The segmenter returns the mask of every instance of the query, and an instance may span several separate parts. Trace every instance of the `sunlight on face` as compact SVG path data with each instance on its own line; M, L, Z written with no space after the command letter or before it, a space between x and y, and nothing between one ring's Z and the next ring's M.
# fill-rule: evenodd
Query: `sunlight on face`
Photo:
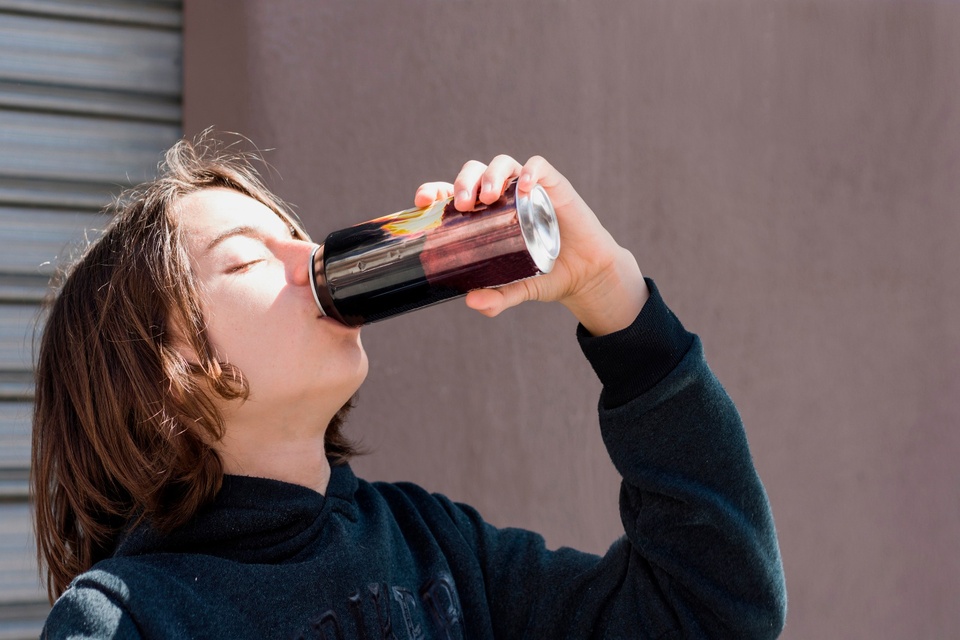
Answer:
M320 314L309 285L309 257L316 244L298 239L289 223L259 201L229 189L217 188L191 193L180 200L180 219L192 268L200 285L209 339L219 358L239 368L250 386L250 398L241 408L230 407L230 411L256 412L273 416L278 412L303 411L332 407L331 415L353 395L366 376L368 364L361 342L359 329L347 327Z

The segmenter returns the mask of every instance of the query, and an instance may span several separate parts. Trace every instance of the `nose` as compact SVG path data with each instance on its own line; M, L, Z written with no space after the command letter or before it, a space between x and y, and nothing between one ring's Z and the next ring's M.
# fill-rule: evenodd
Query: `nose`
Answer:
M293 240L290 244L285 260L287 266L288 280L292 285L299 286L310 286L312 278L313 268L311 257L318 246L316 243L298 240Z

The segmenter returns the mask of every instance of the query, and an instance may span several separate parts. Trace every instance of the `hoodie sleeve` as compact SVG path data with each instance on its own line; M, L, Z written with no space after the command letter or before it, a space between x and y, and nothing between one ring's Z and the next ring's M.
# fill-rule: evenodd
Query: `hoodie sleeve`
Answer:
M530 638L776 638L782 630L787 603L778 545L767 497L755 470L739 414L706 363L699 338L687 332L663 302L653 282L648 280L651 297L632 326L608 336L592 337L581 327L577 332L581 347L603 384L599 413L601 433L613 463L621 475L620 508L625 534L602 558L566 549L547 551L541 537L514 529L496 529L483 522L475 511L458 504L455 518L476 547L483 568L490 611L498 637L516 637L522 628Z
M55 604L48 617L41 635L42 640L68 639L72 640L135 640L142 637L133 621L115 595L109 590L93 583L83 585L75 583L62 594Z

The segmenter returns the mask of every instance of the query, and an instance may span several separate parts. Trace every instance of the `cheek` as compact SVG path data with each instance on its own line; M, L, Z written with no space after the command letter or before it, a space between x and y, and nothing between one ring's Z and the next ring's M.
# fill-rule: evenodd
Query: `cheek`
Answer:
M275 296L265 295L263 290L249 289L228 291L222 289L211 293L207 296L206 315L208 337L211 343L223 357L240 366L242 360L250 360L247 354L258 356L268 352L271 347L275 345L278 335L283 332L276 324L279 316Z

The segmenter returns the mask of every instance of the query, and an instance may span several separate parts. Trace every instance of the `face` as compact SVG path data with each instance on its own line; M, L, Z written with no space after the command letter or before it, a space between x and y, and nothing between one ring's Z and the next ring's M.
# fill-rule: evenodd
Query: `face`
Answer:
M192 268L199 282L209 339L219 359L238 367L250 386L249 401L224 411L229 425L230 411L258 412L268 416L282 416L295 407L315 415L335 412L354 394L366 376L368 363L360 341L360 331L321 316L314 300L309 281L309 258L316 244L297 239L290 224L260 202L230 189L214 188L187 195L180 200L179 218Z

